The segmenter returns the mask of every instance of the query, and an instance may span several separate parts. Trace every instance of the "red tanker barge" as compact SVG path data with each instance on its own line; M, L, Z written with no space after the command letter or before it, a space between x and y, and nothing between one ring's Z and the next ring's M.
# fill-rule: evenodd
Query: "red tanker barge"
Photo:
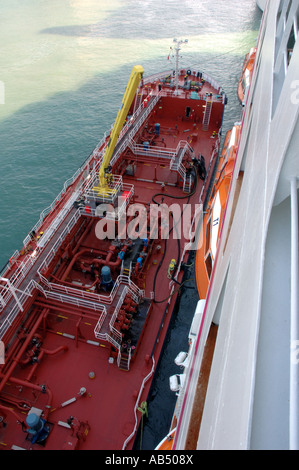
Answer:
M142 66L135 66L132 71L116 121L109 135L105 136L88 159L76 173L24 241L24 246L13 254L0 276L0 334L2 353L0 364L0 449L49 450L132 449L142 415L147 412L146 401L178 292L182 285L183 267L194 237L194 227L209 186L218 153L222 121L226 98L220 86L202 72L186 69L163 73L144 79Z

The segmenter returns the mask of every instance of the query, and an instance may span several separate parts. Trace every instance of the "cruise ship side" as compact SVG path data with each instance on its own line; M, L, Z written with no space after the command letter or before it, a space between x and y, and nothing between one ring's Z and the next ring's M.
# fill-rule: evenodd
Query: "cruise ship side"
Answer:
M200 300L190 332L189 340L192 345L179 373L184 379L178 394L176 409L176 429L171 437L173 450L190 449L238 450L259 449L299 449L299 376L298 267L298 213L299 143L299 45L297 40L299 21L299 0L273 0L259 3L263 11L250 87L242 109L240 139L212 271L206 296ZM207 387L200 418L195 415L198 402L198 380L207 370L204 363L209 336L216 325L213 354L208 369Z

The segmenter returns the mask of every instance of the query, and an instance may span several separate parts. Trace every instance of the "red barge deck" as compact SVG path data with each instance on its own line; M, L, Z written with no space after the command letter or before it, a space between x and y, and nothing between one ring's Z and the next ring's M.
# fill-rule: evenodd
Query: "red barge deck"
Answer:
M177 85L172 71L142 80L114 148L106 181L109 189L105 195L98 192L99 172L112 135L105 136L91 155L68 183L25 240L22 249L14 253L0 277L0 336L5 352L0 369L0 449L51 450L132 449L141 417L146 411L146 401L183 276L183 266L188 257L189 230L200 206L205 199L218 153L222 121L226 98L221 88L201 72L184 69L179 72ZM156 216L161 204L173 205L166 226L164 218ZM187 204L190 209L190 227L184 228ZM184 236L176 236L179 225ZM175 219L174 210L179 210L179 218ZM163 230L169 230L169 236L165 237Z

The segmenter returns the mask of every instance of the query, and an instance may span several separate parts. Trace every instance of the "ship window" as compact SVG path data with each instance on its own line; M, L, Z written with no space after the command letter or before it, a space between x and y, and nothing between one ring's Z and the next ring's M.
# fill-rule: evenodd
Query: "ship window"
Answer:
M209 220L206 227L206 238L205 249L205 253L207 253L210 247L210 240L211 224L211 219L209 219Z
M212 271L212 258L210 253L209 253L206 258L205 261L206 268L209 279L210 279Z

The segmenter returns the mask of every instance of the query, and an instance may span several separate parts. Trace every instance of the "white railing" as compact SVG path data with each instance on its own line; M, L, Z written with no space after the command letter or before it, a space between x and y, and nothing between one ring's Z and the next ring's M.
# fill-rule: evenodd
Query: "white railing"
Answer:
M93 310L96 312L100 312L100 315L104 314L106 317L106 307L103 305L96 302L75 296L70 295L69 294L64 294L58 291L52 290L44 291L44 294L47 298L59 301L61 303L68 303L76 306Z
M191 175L189 175L187 176L185 172L184 175L183 190L185 193L189 193L191 189L192 182L192 178Z
M125 286L122 293L114 310L113 314L109 323L109 327L111 332L117 337L118 337L121 343L122 336L120 332L114 327L114 324L117 318L119 312L123 304L124 299L128 293L129 291L128 287L126 286Z
M73 184L80 174L84 169L89 167L89 162L98 154L99 150L104 143L106 139L106 133L100 142L99 142L94 150L81 167L79 167L72 177L65 181L63 188L52 203L46 208L41 212L40 217L36 224L31 230L23 242L24 246L31 240L30 233L35 232L40 228L46 216L54 209L58 202L67 190L70 185ZM78 192L83 184L84 186L85 179L79 183L77 190Z
M122 340L122 336L121 332L117 330L114 326L118 313L122 306L123 301L129 290L128 287L124 287L123 291L114 310L113 314L109 322L109 332L101 332L104 320L100 318L96 325L94 329L94 333L96 338L108 341L112 344L118 349L120 350Z
M123 445L122 450L125 450L128 444L134 436L137 430L138 424L138 418L137 414L138 408L140 404L140 400L146 384L147 382L151 377L154 373L155 367L155 363L154 356L151 356L152 360L152 367L148 375L144 378L139 391L138 396L136 400L134 408L135 424L132 432L127 438L124 442Z
M162 80L164 78L168 76L172 76L173 72L173 70L169 70L171 71L160 72L156 74L151 75L145 78L144 79L144 84L147 84L152 83L156 81ZM202 71L202 78L214 88L219 93L222 89L221 85L212 77L206 73ZM187 68L181 68L181 70L188 70L188 66ZM193 70L193 74L196 75L197 71Z
M45 231L40 239L37 243L38 250L39 249L43 249L44 245L45 246L55 233L60 224L64 221L67 214L71 208L78 197L79 196L79 192L74 192L70 198L59 213L58 214L50 225Z
M193 150L190 145L187 141L181 140L178 144L170 163L170 169L176 170L177 171L178 170L180 166L184 156L188 149L189 153L193 153ZM179 156L179 159L176 158Z
M100 319L94 329L94 334L97 339L110 342L116 349L120 350L121 344L121 334L116 335L116 339L112 337L113 332L112 331L110 335L108 332L102 333L100 333L102 326Z
M136 303L144 293L126 276L123 275L118 277L117 281L114 286L113 291L109 296L106 296L85 291L67 286L51 283L43 277L41 278L47 289L42 288L40 289L46 298L53 299L62 303L68 303L79 307L91 309L100 314L96 325L94 329L95 338L108 341L119 349L121 343L122 335L114 326L115 321L123 303L125 297L128 293ZM107 310L106 305L102 305L104 300L106 304L111 304L121 284L125 285L109 322L109 332L101 332L102 327L106 317L107 317Z
M116 195L118 200L118 205L112 210L114 211L105 210L105 216L103 216L103 209L106 208L100 205L95 209L89 207L87 212L85 205L79 208L81 214L86 216L99 217L103 217L108 220L119 221L125 213L126 209L130 202L134 194L134 186L127 184L122 184L121 190L126 192L125 197L121 194L115 194L114 198L115 200ZM96 199L98 199L96 195L91 195ZM106 206L107 202L105 199L104 206ZM107 206L106 209L109 209ZM109 207L109 201L108 204Z
M112 301L111 296L107 296L85 291L85 290L74 287L49 282L43 275L41 277L42 282L46 285L48 290L46 291L47 295L49 292L53 293L57 296L61 296L72 297L89 302L91 302L97 305L103 303L110 304Z
M109 295L97 294L98 293L89 292L73 287L49 282L44 276L40 275L41 280L43 284L47 286L48 291L47 292L51 291L59 294L78 298L93 302L97 304L102 303L106 304L111 305L114 299L120 285L122 284L128 286L131 295L134 301L138 302L140 298L144 297L144 291L138 288L131 279L127 276L122 274L118 276L112 289Z
M127 363L127 367L129 371L131 359L132 354L131 353L131 348L128 348L127 353L128 351ZM121 349L119 349L118 353L117 364L119 368L120 366L121 360L123 356L122 357Z
M143 102L136 112L141 116L137 119L134 117L132 120L134 120L134 125L130 131L129 131L127 136L123 143L114 154L111 160L111 165L113 165L118 159L120 155L133 139L137 132L148 117L152 110L158 102L161 96L161 92L156 95L153 98L149 103L145 109ZM127 123L128 129L129 129L131 124L132 124L131 120Z
M35 288L35 282L32 280L27 286L25 290L22 292L19 291L18 299L18 303L15 303L14 307L12 309L2 322L0 326L0 340L1 340L7 331L8 331L16 317L19 315L21 309L20 306L24 306L25 303L29 296L31 296L33 291Z
M118 138L119 143L123 137L123 136L127 134L127 136L123 143L117 149L114 153L110 163L113 166L123 151L127 148L135 135L147 118L159 100L161 96L161 92L155 95L145 109L144 103L143 101L135 112L123 127ZM98 158L97 168L100 168L107 146L107 142L99 151L100 146L99 145L93 154L97 156ZM113 126L112 124L111 129L112 131ZM130 131L130 126L132 128ZM105 140L103 138L103 143Z
M144 297L145 293L145 291L141 289L127 276L122 274L118 276L119 282L125 284L129 287L130 291L130 295L131 295L134 302L139 302L140 298Z
M106 132L91 154L80 168L76 171L74 175L65 182L62 190L51 204L41 212L40 217L23 242L24 247L31 241L31 232L37 232L41 226L46 216L53 210L68 188L77 179L81 172L88 169L91 161L96 158L99 159L93 163L95 164L90 173L95 177L100 166L106 147L105 143L106 141L107 136ZM59 213L52 223L51 228L48 229L48 233L44 233L40 243L44 246L46 242L50 239L60 221L76 199L87 190L91 187L91 182L94 178L83 178L78 184L76 191L71 198L62 209L63 213ZM160 96L158 93L148 106L141 119L133 126L132 130L121 147L113 157L111 163L113 164L118 158L120 154L129 143L133 137L150 113L153 108L159 100ZM15 277L21 275L23 280L24 274L29 271L22 265ZM121 131L120 138L125 134L131 125L131 121L129 121ZM144 108L143 102L133 117L133 120L137 118ZM27 265L29 260L31 266L33 259L28 257L28 258L23 264ZM3 268L2 273L5 273L9 267L9 263ZM19 256L19 251L16 251L13 256L15 258Z
M118 197L118 203L122 202L121 203L117 210L119 213L125 209L129 203L131 199L134 194L134 185L123 183L122 176L116 175L112 175L112 180L107 189L106 194L101 194L97 187L99 184L98 172L94 172L91 178L89 178L88 187L86 184L86 189L85 196L89 199L106 204L113 204ZM107 214L108 214L107 218L115 220L120 218L116 212L117 211L109 212L108 210ZM97 210L95 209L88 214L81 209L79 210L86 215L91 215L96 216L102 214L97 214ZM123 192L125 192L125 196L123 196Z
M157 73L144 78L144 84L152 83L168 76L172 74L173 71L171 69L170 71L166 71Z
M216 90L219 92L223 89L222 88L220 84L209 75L207 73L203 72L202 74L202 78L207 82Z
M106 204L113 204L114 200L120 193L123 188L122 176L117 175L112 175L111 183L107 184L107 189L101 193L97 188L99 184L99 180L98 175L94 175L94 178L90 180L86 189L85 196L96 201L100 201Z
M34 265L35 261L34 253L30 254L32 255L27 255L24 261L14 260L14 264L16 264L17 268L14 272L9 279L14 289L18 289L21 283L26 277L27 274L33 265ZM11 290L8 290L0 286L0 293L2 306L0 310L4 308L11 298L12 294Z
M70 232L81 217L81 214L79 209L77 209L77 210L72 217L69 222L60 235L56 240L53 246L49 252L47 256L39 268L38 272L40 276L42 271L42 269L47 268L54 257L57 253L59 248L66 237Z
M175 157L176 156L175 151L174 149L169 148L152 146L148 146L137 144L134 142L132 142L132 146L131 148L134 153L134 154L139 155L148 156L152 156L158 158L162 158L171 159Z
M30 281L30 282L23 291L18 290L18 289L24 279L29 271L35 263L36 259L33 252L32 254L27 255L24 261L14 260L18 267L17 269L10 278L10 281L14 289L19 291L18 299L21 304L22 305L37 285L34 281ZM42 275L41 272L43 268L48 266L56 253L58 248L66 236L80 218L80 212L76 211L69 223L55 243L48 255L40 267L38 273L42 281L52 286ZM12 310L6 318L0 327L0 337L1 339L7 330L21 309L17 302ZM6 285L1 288L0 286L1 306L2 310L6 306L13 296L12 290L6 289ZM75 292L79 292L78 288Z

